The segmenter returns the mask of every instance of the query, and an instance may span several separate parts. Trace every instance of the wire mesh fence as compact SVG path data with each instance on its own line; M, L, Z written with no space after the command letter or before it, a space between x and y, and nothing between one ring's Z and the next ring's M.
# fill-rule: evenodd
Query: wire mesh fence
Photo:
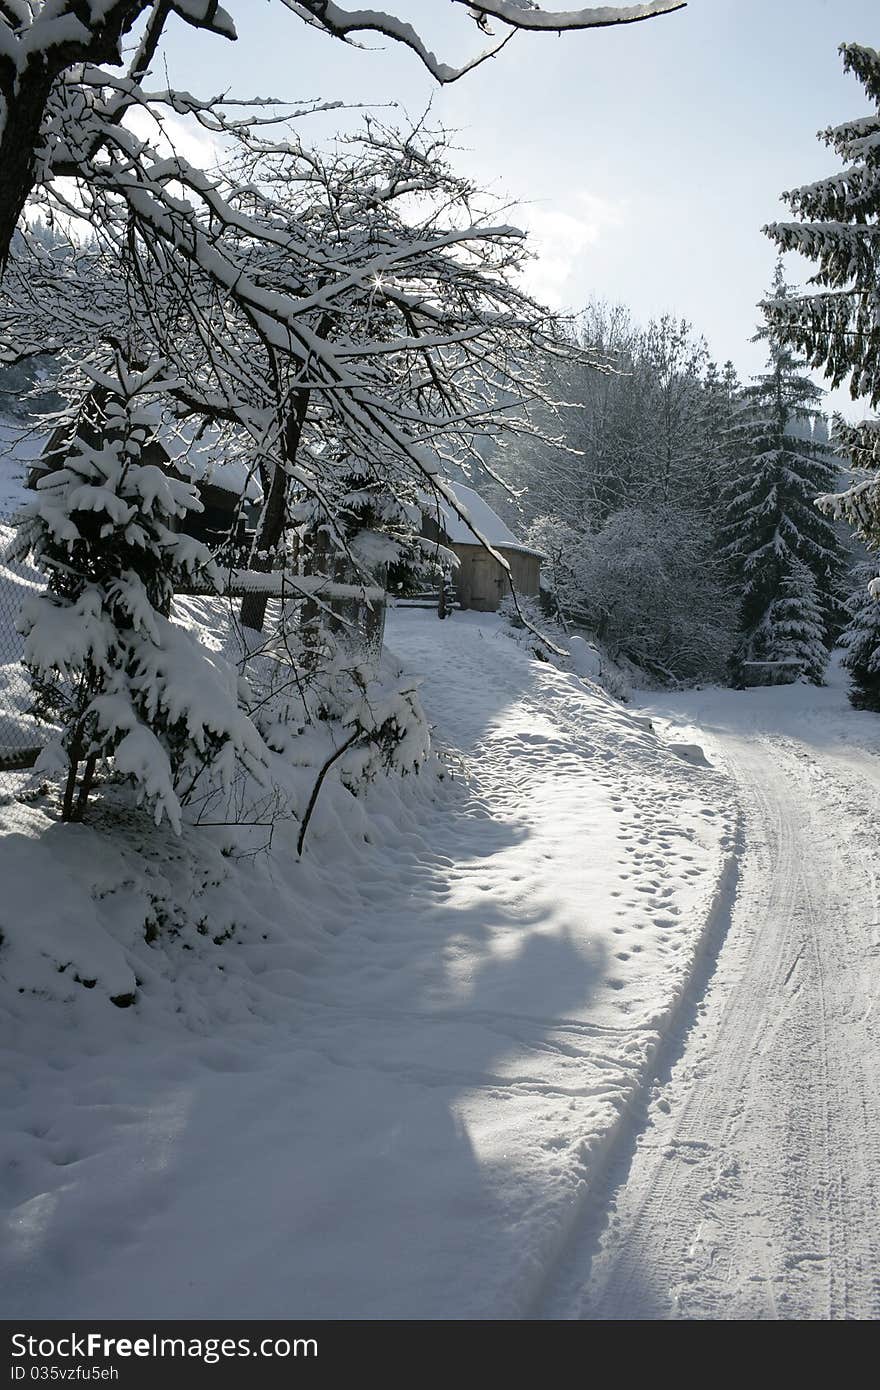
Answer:
M5 556L14 533L14 515L10 512L0 510L0 797L21 795L33 790L39 783L34 764L46 740L46 732L30 714L31 700L30 680L22 659L24 640L19 630L19 620L23 602L42 587L41 576L29 566L8 561Z

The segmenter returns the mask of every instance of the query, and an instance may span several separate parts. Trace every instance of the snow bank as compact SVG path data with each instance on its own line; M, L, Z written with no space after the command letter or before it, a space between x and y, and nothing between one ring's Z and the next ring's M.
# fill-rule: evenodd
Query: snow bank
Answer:
M12 1064L2 1096L8 1121L0 1146L9 1237L0 1260L6 1317L509 1317L527 1314L621 1116L649 1073L659 1038L689 979L735 830L727 780L717 771L685 761L639 719L575 675L531 658L494 615L457 614L441 624L431 612L390 613L388 641L407 669L423 673L422 691L446 774L381 780L356 800L333 775L323 790L302 862L294 855L294 826L279 826L268 855L238 857L242 834L219 826L172 837L118 806L87 827L61 827L36 804L7 808L1 845L0 978Z

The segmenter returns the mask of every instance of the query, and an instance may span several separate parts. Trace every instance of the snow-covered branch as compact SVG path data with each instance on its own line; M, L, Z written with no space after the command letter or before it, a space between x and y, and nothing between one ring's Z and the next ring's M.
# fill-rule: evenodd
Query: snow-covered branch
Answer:
M451 65L438 58L413 26L392 13L370 9L350 10L329 0L282 0L288 9L310 24L343 41L351 42L354 35L367 32L381 35L411 50L438 82L450 84L496 55L517 31L561 33L640 22L684 7L686 0L654 0L650 3L621 6L604 6L561 11L547 11L525 0L450 0L453 4L464 5L482 33L493 36L491 22L496 21L504 27L501 37L460 66Z

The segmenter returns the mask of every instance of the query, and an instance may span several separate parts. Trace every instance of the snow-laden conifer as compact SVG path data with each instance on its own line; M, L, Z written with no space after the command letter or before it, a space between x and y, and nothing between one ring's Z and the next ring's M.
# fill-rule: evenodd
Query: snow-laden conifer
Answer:
M770 224L765 230L781 249L797 251L818 266L811 282L819 288L807 293L782 296L768 304L768 312L780 336L806 354L811 366L824 370L835 387L848 379L852 399L865 399L874 410L880 405L880 150L880 51L850 42L841 46L844 68L858 77L873 108L869 113L822 132L821 138L838 155L843 167L832 175L782 194L797 221ZM826 488L821 505L830 516L845 518L865 541L876 546L880 538L880 421L870 420L854 426L837 422L836 442L847 449L857 467L872 471L843 492Z
M849 620L840 642L845 649L844 665L851 675L850 701L856 707L880 712L880 582L877 578L877 561L857 567L854 576L854 589L846 606Z
M814 500L833 486L839 463L829 447L812 433L821 391L806 374L804 361L783 343L768 322L755 335L769 343L768 369L743 390L732 430L727 480L722 495L722 557L729 567L740 604L740 659L759 659L768 613L797 562L804 564L813 576L824 644L831 646L837 618L835 591L845 560L833 523L819 512ZM777 301L789 292L778 266L772 293Z
M33 680L34 712L58 730L43 759L67 768L62 813L65 820L81 818L99 761L112 759L116 772L132 783L159 823L164 815L179 832L182 802L208 767L227 785L239 760L259 776L266 749L243 705L247 695L235 669L169 618L175 585L213 574L206 547L174 528L188 512L202 509L196 490L152 461L157 401L167 390L160 363L137 373L119 362L113 375L94 374L88 417L82 415L58 465L39 478L36 498L25 506L12 551L15 558L29 557L47 576L47 589L25 604L20 622L25 638L24 660Z
M763 622L755 635L753 649L757 658L773 662L799 662L801 674L815 684L821 684L828 659L828 650L825 639L824 612L819 600L815 578L807 566L797 559L792 559L780 586L779 594L770 604Z

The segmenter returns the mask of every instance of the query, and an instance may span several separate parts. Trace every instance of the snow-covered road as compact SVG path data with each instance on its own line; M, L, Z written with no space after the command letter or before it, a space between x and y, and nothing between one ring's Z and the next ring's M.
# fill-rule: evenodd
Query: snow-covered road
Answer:
M805 1319L876 1318L880 1313L880 1015L880 918L876 874L876 828L880 811L880 718L848 708L839 678L829 689L795 688L744 692L699 692L653 700L652 713L675 728L695 726L708 752L727 766L739 787L746 843L729 927L706 991L681 1037L672 1041L647 1117L633 1124L631 1146L596 1199L544 1308L544 1316L598 1319Z
M199 836L178 844L168 835L60 827L36 805L9 807L9 832L0 841L2 999L9 1013L10 1067L0 1092L8 1123L0 1138L0 1200L6 1227L0 1270L5 1315L94 1316L518 1318L533 1312L623 1120L652 1074L657 1045L689 984L736 835L728 779L597 689L531 656L496 615L460 614L448 622L415 612L391 615L390 640L410 670L423 672L425 702L454 780L375 788L362 813L345 790L323 791L300 865L277 833L271 862L210 858ZM169 900L188 902L186 917L145 933L145 916ZM106 997L124 988L126 973L139 981L136 1006L120 1011Z
M529 653L497 616L392 614L390 642L416 671L452 780L377 785L362 805L340 787L323 791L301 864L279 828L271 860L227 859L211 840L146 831L142 822L62 828L38 803L8 805L0 839L0 1032L9 1066L0 1076L0 1286L5 1317L819 1318L880 1315L880 1059L877 1044L880 913L872 865L880 798L880 717L852 712L841 687L667 695L633 711ZM118 1010L109 998L137 977L136 1005Z

